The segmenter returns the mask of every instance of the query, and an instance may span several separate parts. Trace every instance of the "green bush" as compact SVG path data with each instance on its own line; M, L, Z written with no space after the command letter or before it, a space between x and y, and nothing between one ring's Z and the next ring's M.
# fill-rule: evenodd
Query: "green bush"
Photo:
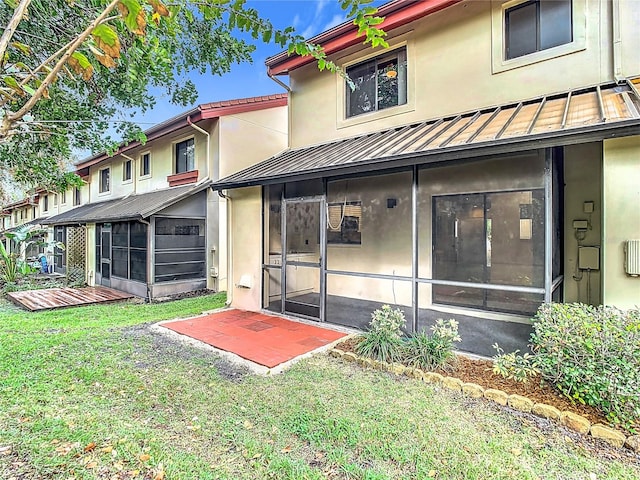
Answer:
M536 364L544 378L554 384L567 396L581 403L593 406L603 411L611 422L622 425L631 430L640 427L640 309L622 311L616 308L603 306L597 307L581 304L546 304L541 306L536 315L531 338Z
M520 356L519 350L509 353L504 353L504 351L497 343L492 346L498 352L493 358L493 372L505 378L513 380L522 383L527 383L529 378L541 374L536 364L534 356L528 353Z
M403 358L406 363L411 366L429 370L440 368L446 370L450 369L455 363L456 358L453 350L454 342L461 342L458 332L458 324L455 320L451 319L446 322L442 319L438 319L435 325L431 327L432 333L430 334L425 331L417 332L410 336L406 343L403 354Z
M393 362L399 359L402 347L402 333L401 328L405 323L405 318L403 312L399 309L394 310L388 305L384 305L379 309L375 310L372 314L372 319L370 323L369 330L363 335L364 339L356 346L356 352L360 355L369 357L380 361Z

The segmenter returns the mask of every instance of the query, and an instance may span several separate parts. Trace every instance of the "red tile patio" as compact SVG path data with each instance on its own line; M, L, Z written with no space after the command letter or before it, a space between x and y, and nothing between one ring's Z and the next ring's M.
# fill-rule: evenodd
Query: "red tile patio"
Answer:
M281 317L232 309L214 313L204 316L168 322L161 326L205 343L219 349L227 351L258 364L272 368L299 356L331 343L348 334L289 320Z

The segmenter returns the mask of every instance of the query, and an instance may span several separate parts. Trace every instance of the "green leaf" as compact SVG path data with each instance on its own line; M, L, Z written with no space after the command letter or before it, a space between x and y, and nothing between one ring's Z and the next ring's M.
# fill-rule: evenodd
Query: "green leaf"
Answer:
M92 31L92 35L98 47L106 54L111 57L116 58L120 57L120 42L117 34L113 28L105 24L101 24Z
M120 0L119 8L124 18L125 24L130 31L137 34L142 34L144 27L138 14L144 14L142 7L137 0Z
M24 91L15 78L10 76L5 76L3 79L6 85L8 86L17 93L21 95L24 95Z
M15 41L11 43L12 46L18 49L23 53L27 55L31 55L32 51L31 47L27 45L20 42Z

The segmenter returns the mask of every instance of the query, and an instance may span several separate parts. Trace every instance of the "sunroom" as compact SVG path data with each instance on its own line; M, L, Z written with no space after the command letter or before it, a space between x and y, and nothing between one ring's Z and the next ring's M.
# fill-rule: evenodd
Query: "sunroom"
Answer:
M110 287L142 297L153 298L207 288L207 194L208 182L160 190L82 206L46 220L48 224L54 225L56 230L82 229L83 252L86 252L84 266L87 283ZM72 241L68 234L65 240Z
M494 355L493 344L497 342L506 351L527 349L532 317L541 303L576 295L566 283L573 247L573 233L566 205L573 200L564 197L582 191L599 204L603 181L604 139L639 134L638 96L628 86L603 86L396 128L286 152L214 184L213 188L226 191L233 201L235 211L261 186L263 222L261 308L360 329L366 328L373 310L387 303L404 311L406 332L428 329L438 318L454 318L460 323L461 349L483 355ZM600 303L600 267L596 265L586 273L581 301ZM233 230L233 250L245 250L256 241ZM252 287L241 267L233 266L234 282L239 289ZM589 223L599 228L598 218Z

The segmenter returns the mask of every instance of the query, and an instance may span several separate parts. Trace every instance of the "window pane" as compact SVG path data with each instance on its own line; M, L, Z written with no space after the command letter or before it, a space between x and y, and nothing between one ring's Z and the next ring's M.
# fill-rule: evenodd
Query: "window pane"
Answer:
M552 1L542 1L540 4L540 48L541 50L572 42L572 4L571 0L554 0Z
M484 282L487 254L484 214L484 195L459 195L448 197L434 197L434 215L433 236L434 240L433 263L433 279L472 282Z
M112 272L113 276L124 278L128 278L128 253L127 248L113 247L111 266L112 264Z
M102 192L106 192L110 190L110 169L107 168L100 171L100 181L99 190L102 194Z
M190 139L176 144L176 173L181 173L189 171L194 170L195 165L195 161L194 140Z
M411 171L386 175L372 176L356 179L333 181L327 184L328 217L327 240L327 268L333 270L374 273L393 275L411 276L412 242L412 227L411 198L412 178ZM342 212L346 200L346 215L342 219ZM331 226L340 228L333 231Z
M142 155L141 160L141 174L142 176L149 175L150 171L150 155L151 154L147 153Z
M194 278L204 278L206 266L205 235L205 219L180 219L156 218L155 231L155 282L162 282Z
M412 320L412 291L411 282L403 281L328 274L327 281L326 320L330 323L366 330L369 325L373 311L380 308L386 303L394 309L398 308L403 311L405 318L405 324L402 328L406 331L410 331Z
M352 91L351 87L347 84L347 117L355 116L364 113L374 111L376 107L376 65L374 60L366 63L347 69L347 73L355 85L355 90Z
M531 2L506 11L506 58L511 59L537 51L537 7L535 2Z
M143 282L146 282L147 278L147 254L146 250L130 249L130 279Z
M488 250L490 254L490 260L487 270L487 283L540 287L544 287L544 194L542 190L496 193L486 195L487 207L487 217L490 221L491 229L488 233ZM522 228L523 222L527 226L524 232Z
M102 252L101 256L104 258L108 259L110 258L111 250L111 236L110 231L102 231L102 243L101 241L102 248Z
M112 243L114 247L128 247L128 233L129 227L128 223L112 223Z
M131 162L132 161L128 160L124 162L123 167L123 180L130 180L131 178Z
M146 249L147 245L147 225L142 223L132 222L130 225L130 246L133 248L139 248Z
M386 59L378 63L378 110L399 105L398 96L398 60L396 56Z

